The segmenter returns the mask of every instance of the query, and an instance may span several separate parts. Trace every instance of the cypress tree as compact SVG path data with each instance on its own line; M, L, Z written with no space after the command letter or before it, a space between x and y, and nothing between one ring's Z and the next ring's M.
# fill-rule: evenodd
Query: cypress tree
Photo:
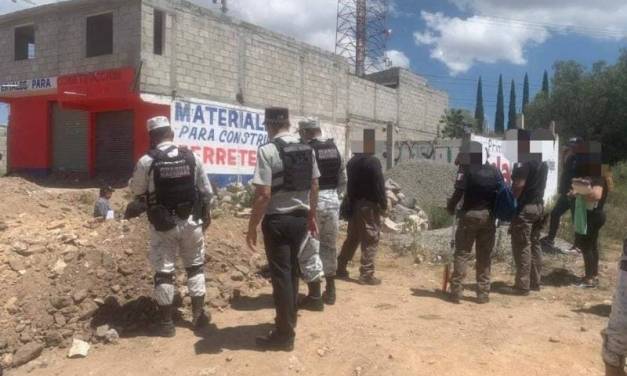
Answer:
M482 79L480 76L479 79L477 89L476 106L475 113L475 117L477 124L478 129L481 133L485 132L484 127L485 118L484 109L483 96L482 83Z
M511 83L510 98L509 106L508 125L508 130L511 129L516 129L516 119L517 115L516 106L516 98L515 83L513 79Z
M548 73L545 69L544 73L542 85L542 91L547 97L550 95L549 88L549 80Z
M495 120L495 127L494 129L496 134L504 134L504 102L503 83L503 79L501 74L499 78L497 101Z
M529 103L529 81L528 74L526 73L524 78L523 99L522 106L522 110L523 114L526 114L526 110L527 106Z

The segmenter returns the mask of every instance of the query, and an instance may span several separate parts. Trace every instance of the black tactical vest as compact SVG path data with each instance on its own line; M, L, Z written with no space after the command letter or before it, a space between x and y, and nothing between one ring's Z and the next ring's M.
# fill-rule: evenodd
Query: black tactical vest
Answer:
M271 141L278 149L283 166L283 171L273 174L272 179L272 194L282 191L293 192L310 190L312 181L313 169L313 157L312 148L308 145L300 143L288 143L279 138Z
M157 205L165 207L169 211L174 211L181 217L189 216L194 205L198 199L198 193L196 188L195 175L196 162L193 154L189 149L183 148L178 149L178 155L174 157L170 157L167 155L177 147L173 146L164 151L158 149L154 149L149 152L149 156L153 158L153 162L151 166L151 172L154 173L154 180L155 192L149 196L149 206L153 206Z
M342 162L339 150L332 139L330 139L324 142L317 140L310 141L310 144L314 150L319 170L321 175L319 181L320 190L338 189L339 179L339 174Z

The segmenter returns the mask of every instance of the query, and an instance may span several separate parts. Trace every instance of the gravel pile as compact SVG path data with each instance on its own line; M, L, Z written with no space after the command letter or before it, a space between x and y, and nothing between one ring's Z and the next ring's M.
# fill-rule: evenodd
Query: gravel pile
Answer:
M446 207L446 200L452 193L457 169L455 165L425 160L407 162L400 164L385 173L385 178L391 178L401 186L405 195L410 198L416 198L419 207L423 208L438 207Z

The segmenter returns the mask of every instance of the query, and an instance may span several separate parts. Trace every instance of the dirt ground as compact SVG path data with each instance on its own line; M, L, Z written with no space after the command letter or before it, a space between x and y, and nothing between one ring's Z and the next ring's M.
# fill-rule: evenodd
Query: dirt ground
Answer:
M573 286L548 286L541 292L525 298L498 294L499 287L511 281L508 265L496 266L495 286L490 305L474 304L472 290L466 290L466 298L460 306L447 303L437 291L442 273L442 267L414 265L408 258L397 258L385 253L380 258L379 273L385 282L379 287L365 287L349 281L339 282L339 302L322 313L301 312L295 352L289 353L259 352L254 345L254 336L266 333L274 317L269 287L262 288L257 295L239 297L226 311L212 311L215 328L200 337L181 325L174 339L143 337L125 338L117 345L95 345L86 359L65 359L66 351L58 350L46 353L37 361L7 374L12 376L35 375L356 375L601 375L602 371L600 332L606 323L611 295L608 281L599 290L583 290ZM546 280L553 284L564 283L570 274L555 270L553 265ZM604 274L611 275L611 267L606 265Z
M152 274L146 260L147 238L145 221L98 223L90 219L95 191L44 189L21 179L3 179L0 192L6 199L0 203L0 250L0 301L15 299L16 303L0 305L0 344L4 358L26 344L43 343L46 348L41 356L21 367L5 370L5 375L188 375L197 376L220 375L545 375L602 375L600 332L606 324L616 279L615 262L620 251L617 245L609 249L601 266L601 287L590 291L574 286L583 268L580 256L547 256L543 290L528 297L512 297L498 292L513 279L511 266L503 263L494 266L494 282L490 305L476 305L471 277L462 305L449 304L439 292L443 267L425 262L416 265L412 256L401 257L392 252L392 240L385 235L378 261L378 274L384 281L380 287L365 287L351 281L338 281L338 303L321 313L301 312L294 353L259 352L254 343L255 336L265 334L272 326L274 315L270 285L258 273L265 257L244 247L245 220L224 212L206 233L208 302L215 326L201 335L192 333L185 321L190 311L183 288L182 316L175 339L163 339L146 336L147 331L136 327L151 316L141 308L137 313L108 309L107 301L126 303L150 298ZM122 338L119 343L106 345L93 335L99 319L117 328ZM68 347L74 337L91 341L91 348L87 359L67 359ZM126 202L125 192L117 191L113 201L116 211ZM57 271L61 259L67 266ZM358 273L356 265L351 268L353 277ZM116 320L122 314L128 322Z

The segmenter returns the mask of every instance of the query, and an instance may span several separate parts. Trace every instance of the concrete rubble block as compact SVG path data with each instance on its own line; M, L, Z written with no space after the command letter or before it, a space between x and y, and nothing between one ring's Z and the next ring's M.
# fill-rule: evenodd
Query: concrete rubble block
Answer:
M401 226L389 218L384 218L382 222L382 231L385 233L397 234L401 233Z
M90 344L80 339L74 338L71 346L68 353L68 357L73 359L78 358L83 358L87 357L90 349Z
M401 186L393 180L391 179L387 179L385 183L385 188L387 191L391 191L396 194L400 193L401 191Z

